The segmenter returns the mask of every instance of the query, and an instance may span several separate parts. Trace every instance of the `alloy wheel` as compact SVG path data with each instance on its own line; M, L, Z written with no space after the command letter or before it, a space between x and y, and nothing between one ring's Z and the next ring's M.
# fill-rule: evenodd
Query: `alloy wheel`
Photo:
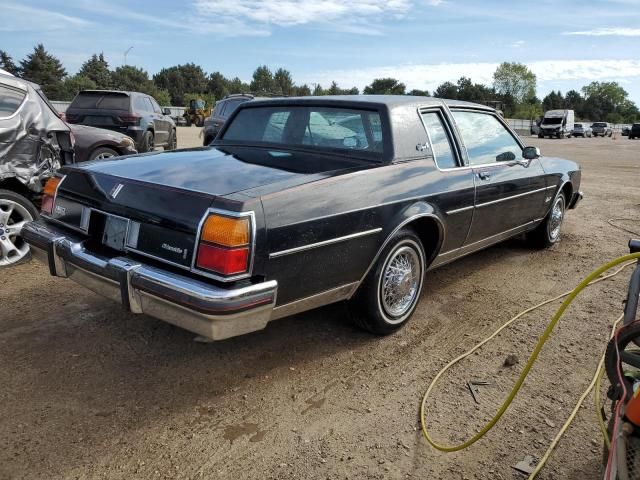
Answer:
M0 266L6 266L15 264L21 261L28 255L29 247L27 243L20 237L20 233L24 225L28 222L33 220L32 216L26 208L13 200L5 199L0 199Z

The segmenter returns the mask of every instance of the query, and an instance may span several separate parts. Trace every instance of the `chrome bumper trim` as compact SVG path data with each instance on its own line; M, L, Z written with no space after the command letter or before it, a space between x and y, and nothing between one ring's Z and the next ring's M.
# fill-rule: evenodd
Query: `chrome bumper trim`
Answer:
M219 340L263 329L271 319L277 296L277 282L273 280L237 288L223 288L149 265L127 257L109 258L86 250L82 239L40 220L26 224L22 231L23 238L28 242L35 257L47 264L52 275L70 279L104 296L122 304L126 310L138 314L145 313L214 340Z

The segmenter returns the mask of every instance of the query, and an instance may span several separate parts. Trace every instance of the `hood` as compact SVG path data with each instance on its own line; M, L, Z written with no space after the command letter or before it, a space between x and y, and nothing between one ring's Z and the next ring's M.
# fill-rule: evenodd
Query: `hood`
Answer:
M76 168L123 179L169 187L216 196L223 196L271 184L278 184L282 189L320 179L340 173L373 166L370 162L356 161L343 157L305 152L249 147L221 147L205 147L169 152L156 152L105 161L88 163Z

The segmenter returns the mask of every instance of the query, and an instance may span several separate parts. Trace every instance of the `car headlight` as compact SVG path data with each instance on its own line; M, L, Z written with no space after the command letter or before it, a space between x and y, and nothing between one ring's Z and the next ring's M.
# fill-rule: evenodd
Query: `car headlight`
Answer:
M122 146L129 147L134 147L135 145L134 141L129 137L125 136L126 137L123 137L120 143Z

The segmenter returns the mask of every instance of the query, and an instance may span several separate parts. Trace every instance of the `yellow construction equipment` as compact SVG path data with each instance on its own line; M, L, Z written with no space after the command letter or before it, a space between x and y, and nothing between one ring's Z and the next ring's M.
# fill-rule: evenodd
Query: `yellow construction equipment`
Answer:
M204 123L204 119L211 115L211 106L207 104L206 100L200 99L191 99L183 115L186 121L186 125L189 126L194 125L198 127L202 127Z

